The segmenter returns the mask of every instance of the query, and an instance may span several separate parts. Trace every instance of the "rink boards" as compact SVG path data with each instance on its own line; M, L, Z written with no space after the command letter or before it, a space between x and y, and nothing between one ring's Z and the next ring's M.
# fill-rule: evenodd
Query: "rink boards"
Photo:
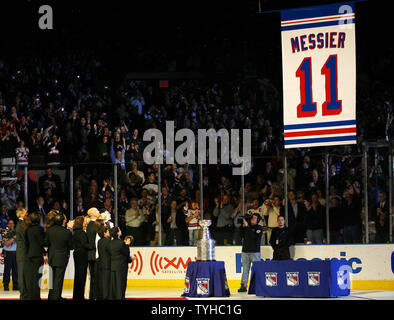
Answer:
M394 244L365 244L363 245L298 245L291 247L291 255L294 260L304 259L311 260L321 260L332 259L345 260L349 265L351 269L352 290L394 290ZM135 260L129 265L128 278L128 286L141 287L176 287L183 288L187 265L191 261L197 260L197 247L132 247L130 251ZM216 246L215 251L216 260L225 261L226 274L230 288L239 288L242 269L241 256L242 246ZM64 288L72 288L74 275L74 262L71 254L65 276ZM261 255L263 260L272 259L272 250L270 246L261 246ZM42 278L45 286L49 273L47 264L43 270ZM2 253L0 253L0 278L2 280L4 264Z

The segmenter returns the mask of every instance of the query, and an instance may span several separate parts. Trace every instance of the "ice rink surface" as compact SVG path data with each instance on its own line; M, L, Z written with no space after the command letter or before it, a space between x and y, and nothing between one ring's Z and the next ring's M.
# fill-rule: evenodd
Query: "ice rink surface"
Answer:
M238 293L236 289L230 289L230 297L216 297L204 298L204 300L271 300L323 300L327 301L350 300L394 300L394 291L362 290L352 290L349 296L342 297L322 298L314 298L272 297L261 297L254 295L250 295L246 293ZM132 300L136 299L157 300L201 300L201 298L182 298L183 288L128 288L126 292L126 300ZM19 291L6 291L0 290L0 300L19 300ZM63 298L72 299L72 290L63 290ZM41 290L41 299L47 299L48 294L48 290Z

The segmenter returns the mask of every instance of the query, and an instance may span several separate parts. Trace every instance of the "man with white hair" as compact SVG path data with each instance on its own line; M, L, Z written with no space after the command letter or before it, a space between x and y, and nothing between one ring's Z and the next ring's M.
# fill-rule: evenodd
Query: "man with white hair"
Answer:
M111 215L109 211L104 208L100 210L100 215L99 219L103 220L107 228L110 229L114 227L114 223L111 220Z

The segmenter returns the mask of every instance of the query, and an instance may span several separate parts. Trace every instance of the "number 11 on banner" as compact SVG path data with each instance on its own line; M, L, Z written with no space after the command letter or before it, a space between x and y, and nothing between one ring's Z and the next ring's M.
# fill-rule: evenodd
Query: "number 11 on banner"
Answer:
M338 83L337 60L337 55L335 54L329 56L325 63L321 69L321 74L325 76L325 91L326 99L322 105L322 116L337 115L342 112L342 100L338 100ZM311 57L304 58L296 72L296 77L300 78L300 95L301 101L297 108L297 118L308 117L314 117L317 112L317 103L313 101L312 67L312 61Z

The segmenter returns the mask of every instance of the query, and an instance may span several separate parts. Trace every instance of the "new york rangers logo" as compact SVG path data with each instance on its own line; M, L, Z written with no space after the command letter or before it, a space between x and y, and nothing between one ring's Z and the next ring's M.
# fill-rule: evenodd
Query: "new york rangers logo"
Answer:
M277 286L277 273L275 272L266 272L265 274L266 282L266 286Z
M209 294L209 278L198 278L196 279L197 283L197 294L200 295L205 295Z
M319 286L320 284L320 272L308 272L308 285L311 286Z
M189 277L185 277L184 292L185 293L189 293L190 287L190 281Z
M286 272L287 284L287 286L298 286L299 284L299 273L297 272Z

